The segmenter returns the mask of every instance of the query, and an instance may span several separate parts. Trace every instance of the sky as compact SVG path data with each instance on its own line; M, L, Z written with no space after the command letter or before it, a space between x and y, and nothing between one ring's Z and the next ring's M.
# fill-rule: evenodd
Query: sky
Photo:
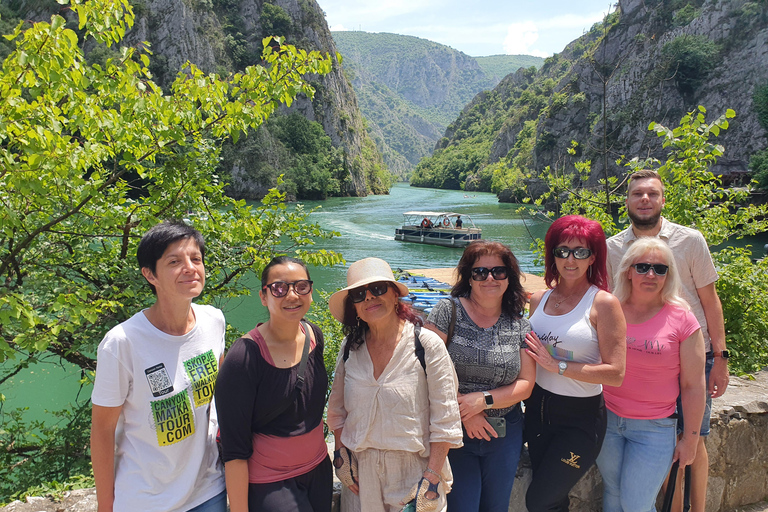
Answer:
M502 54L524 54L546 57L559 52L570 42L579 37L613 8L611 0L429 0L318 0L331 30L361 30L367 32L386 32L419 37L446 45L472 56L484 56Z

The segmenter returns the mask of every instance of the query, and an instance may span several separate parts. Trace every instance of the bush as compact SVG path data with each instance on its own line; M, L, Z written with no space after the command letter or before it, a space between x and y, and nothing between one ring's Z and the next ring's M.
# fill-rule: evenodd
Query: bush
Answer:
M693 35L681 35L663 46L662 55L666 61L666 68L668 73L674 73L677 87L680 93L685 95L690 94L697 89L709 72L715 67L719 52L718 45L705 36Z
M290 33L292 26L292 19L282 7L268 3L264 3L262 10L260 19L262 27L266 35L284 36Z
M765 130L768 130L768 84L764 84L764 85L756 87L753 96L753 103L756 114L757 112L758 121Z
M753 174L753 178L757 183L757 188L764 190L768 190L768 148L755 153L750 159L750 163L749 167Z

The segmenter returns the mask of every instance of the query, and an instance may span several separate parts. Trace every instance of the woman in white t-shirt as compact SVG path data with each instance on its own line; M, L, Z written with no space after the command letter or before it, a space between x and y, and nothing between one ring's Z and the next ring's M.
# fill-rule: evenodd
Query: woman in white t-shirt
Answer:
M620 385L624 376L626 324L618 300L607 291L606 248L605 235L599 223L579 216L571 215L556 220L550 227L545 237L545 281L550 290L537 292L531 297L530 320L534 332L527 334L528 352L537 362L536 384L530 398L525 401L525 429L534 477L526 494L526 505L530 512L569 510L568 492L593 464L600 450L605 430L606 413L602 393L602 384Z
M634 242L622 259L613 281L615 285L614 293L621 303L627 323L627 362L625 379L620 387L605 386L604 395L608 414L606 435L597 461L604 483L603 510L607 512L637 511L648 512L653 510L656 497L672 462L679 460L680 466L690 465L695 458L699 437L699 429L686 429L676 447L676 421L674 415L678 394L684 403L685 425L700 425L704 411L705 393L704 365L705 361L704 341L698 321L681 295L681 286L674 258L667 244L655 237L643 237Z

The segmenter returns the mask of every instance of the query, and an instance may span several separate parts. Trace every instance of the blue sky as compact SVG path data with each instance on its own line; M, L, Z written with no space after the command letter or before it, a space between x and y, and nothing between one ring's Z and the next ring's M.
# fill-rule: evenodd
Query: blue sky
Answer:
M611 0L541 0L537 1L497 0L476 1L460 0L317 0L324 11L330 30L360 30L368 32L388 32L414 36L438 42L473 56L483 56L501 54L527 54L545 57L561 51L568 43L581 35L613 8Z

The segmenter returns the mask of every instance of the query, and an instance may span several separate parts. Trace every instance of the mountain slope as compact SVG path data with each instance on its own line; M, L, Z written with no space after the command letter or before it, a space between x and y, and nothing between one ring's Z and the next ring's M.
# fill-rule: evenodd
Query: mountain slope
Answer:
M736 109L737 117L717 141L726 147L725 157L720 159L715 172L746 171L750 155L765 146L765 132L758 122L752 94L768 82L768 6L765 2L749 1L720 2L713 0L620 0L617 10L579 39L569 44L563 52L547 59L541 69L532 75L522 70L501 82L494 90L477 96L448 128L433 157L422 162L414 174L414 182L454 187L465 186L493 190L509 200L524 174L534 175L547 166L573 171L573 158L566 153L573 140L580 143L575 159L592 160L595 180L607 164L609 174L622 175L626 170L614 161L621 156L663 156L659 139L646 129L652 120L674 128L683 114L701 104L717 117L728 108Z
M543 60L528 56L514 56L470 57L449 47L420 38L393 34L343 31L331 33L344 60L343 65L358 97L360 107L368 122L369 129L391 171L400 174L407 173L424 157L429 155L446 127L458 114L466 103L480 91L493 87L505 73L513 71L522 65L535 65Z

